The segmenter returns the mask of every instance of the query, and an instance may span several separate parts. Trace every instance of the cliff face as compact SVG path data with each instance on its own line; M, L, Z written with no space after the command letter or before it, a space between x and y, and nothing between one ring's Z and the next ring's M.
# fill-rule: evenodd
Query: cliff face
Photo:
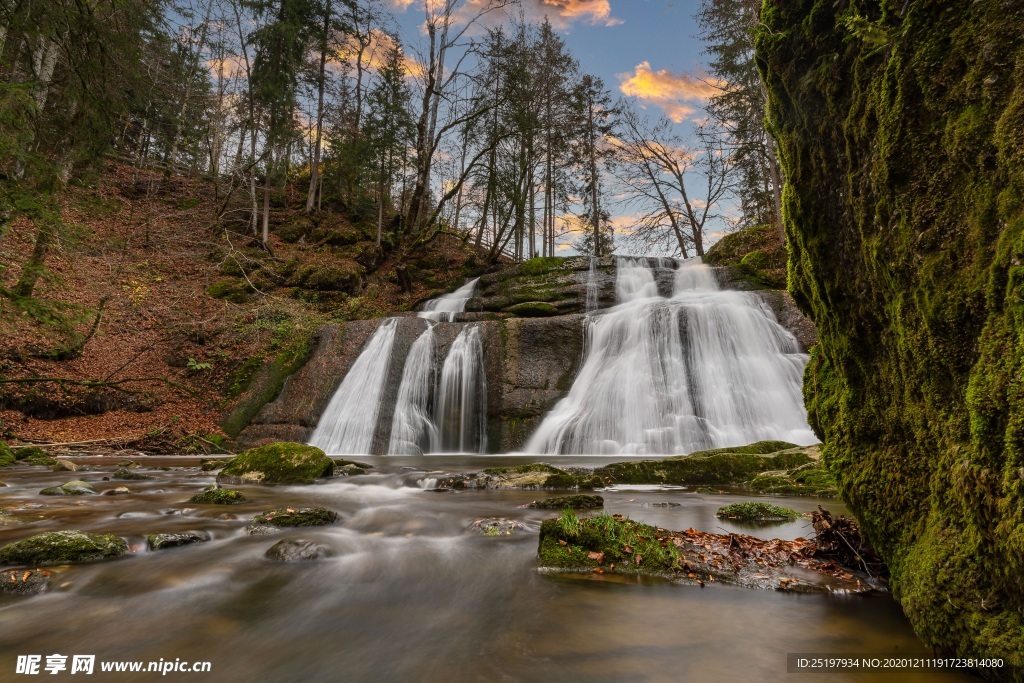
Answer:
M836 475L843 495L891 567L894 593L925 642L962 655L1003 657L1010 667L994 675L1020 679L1024 665L1024 6L1018 0L771 1L765 3L757 49L769 96L769 123L777 138L787 180L783 199L790 247L790 291L816 324L821 338L806 372L805 393L812 425L825 442L824 458Z

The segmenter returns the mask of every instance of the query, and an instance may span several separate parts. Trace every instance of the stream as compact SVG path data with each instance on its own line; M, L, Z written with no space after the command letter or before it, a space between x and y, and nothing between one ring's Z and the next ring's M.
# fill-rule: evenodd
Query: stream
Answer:
M535 491L434 492L421 487L440 474L529 462L513 456L365 457L375 467L366 475L333 478L308 487L237 487L249 500L237 506L195 505L186 501L215 478L199 469L198 457L135 457L151 480L105 481L121 458L78 458L90 471L71 473L19 466L3 472L0 506L27 522L0 529L2 544L42 532L66 529L111 532L126 538L133 552L119 560L56 568L48 592L34 597L0 595L0 681L32 680L14 673L18 654L94 654L99 661L210 661L210 673L170 674L165 680L293 682L298 681L788 681L787 652L906 655L926 652L891 597L795 594L713 585L703 588L632 576L549 574L536 569L537 528L557 511L518 507L559 492ZM667 528L736 532L789 539L813 534L807 520L769 526L749 526L716 519L717 507L751 497L737 493L700 494L688 489L625 488L601 491L606 511ZM321 505L340 513L335 526L286 530L274 536L248 536L243 529L255 513L286 505ZM279 539L300 537L323 543L335 553L327 559L286 564L265 559L264 552ZM942 681L969 680L962 673L801 675L799 680L855 681L859 680ZM40 497L38 490L77 478L91 482L98 492L127 484L131 496ZM147 551L144 534L204 530L213 536L209 542L154 552ZM468 531L473 521L487 516L519 520L528 530L512 537L489 537ZM838 514L847 512L838 500L772 497L771 502L807 513L821 504ZM553 466L599 466L610 458L545 456ZM153 681L159 673L99 673L95 680ZM52 677L44 672L45 679L79 680L67 673Z

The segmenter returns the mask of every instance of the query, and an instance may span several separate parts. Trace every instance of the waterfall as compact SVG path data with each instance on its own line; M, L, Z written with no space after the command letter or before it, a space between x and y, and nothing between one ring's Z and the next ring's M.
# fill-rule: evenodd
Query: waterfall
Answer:
M427 329L418 337L411 347L405 363L394 414L388 451L388 455L421 455L440 439L436 428L431 419L431 401L434 382L434 353L435 345L433 324L429 324Z
M418 313L419 317L437 321L454 321L456 314L464 311L468 300L472 297L479 277L471 280L457 290L426 302L423 311Z
M319 420L309 442L330 454L369 454L376 426L385 381L390 364L392 348L394 343L397 319L393 318L383 321L377 328L335 392Z
M772 313L751 294L719 290L712 270L702 264L684 265L677 269L671 298L659 296L654 274L643 259L618 259L616 282L617 306L588 317L587 356L569 392L546 417L526 447L527 452L555 454L630 454L685 453L707 448L741 445L764 439L778 439L806 445L817 441L807 424L801 393L802 372L807 360L792 335L777 323Z
M588 276L586 283L586 293L585 312L588 314L598 309L599 301L599 289L597 281L597 257L590 257Z
M435 412L435 422L438 428L438 440L431 445L434 452L486 452L486 380L483 362L483 350L479 325L465 326L453 343L442 368Z

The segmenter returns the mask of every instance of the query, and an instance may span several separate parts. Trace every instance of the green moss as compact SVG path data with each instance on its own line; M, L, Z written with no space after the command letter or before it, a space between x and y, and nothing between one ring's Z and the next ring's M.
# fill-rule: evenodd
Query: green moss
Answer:
M709 265L732 267L746 279L757 286L781 289L785 288L787 283L787 255L785 247L775 226L766 224L752 226L726 235L713 245L702 260Z
M227 489L214 485L195 495L190 499L190 503L203 504L230 505L243 503L247 500L243 494L237 490Z
M218 473L217 482L279 485L313 484L318 478L331 476L334 471L334 462L318 448L302 444L279 442L245 451L234 458Z
M533 277L545 275L555 270L561 269L565 261L565 257L537 257L520 263L518 270L518 274L524 276Z
M26 461L32 465L38 464L33 461L53 460L45 450L39 447L33 446L25 446L11 449L18 461ZM45 463L48 467L54 462Z
M556 307L549 303L537 301L531 301L510 306L504 309L504 312L510 313L520 317L546 317L558 315L559 311Z
M127 552L128 546L125 540L113 534L99 534L73 530L42 533L7 545L0 549L0 564L13 564L35 566L80 563L121 556Z
M602 508L604 505L604 499L599 495L578 495L555 497L532 502L527 506L531 508L554 509L562 510L567 509L589 509Z
M716 517L748 521L786 521L798 518L802 515L791 509L773 505L762 501L744 501L719 508L716 513Z
M749 481L759 473L767 471L794 468L813 461L812 457L802 450L780 452L773 455L719 449L686 456L659 460L630 461L615 463L595 470L594 474L606 483L639 484L669 484L680 485L735 484Z
M145 480L153 478L149 475L134 471L128 467L119 467L114 473L111 478L117 480Z
M833 497L837 495L836 483L834 478L819 460L793 469L766 472L759 474L749 483L749 487L756 492L778 495L801 495L825 497Z
M809 420L825 444L822 456L864 532L891 569L891 585L917 634L938 652L1003 658L1007 666L991 676L1018 680L1024 668L1024 303L1024 43L1020 39L1024 8L1012 3L953 3L799 0L764 4L757 51L768 94L768 124L777 139L787 184L783 196L789 250L789 286L796 302L816 323L821 338L804 375Z
M215 282L208 287L207 292L211 297L239 304L247 303L255 292L244 280L235 279L222 279Z
M589 518L578 518L572 511L565 511L560 518L546 520L541 524L538 553L540 566L549 568L589 570L601 566L609 567L614 564L617 572L659 574L673 571L680 566L680 553L671 542L662 546L660 532L653 527L630 520L606 514Z
M14 454L8 450L7 452L0 452L0 467L8 467L13 465L16 461Z
M58 486L45 488L40 491L40 495L61 496L95 495L95 491L89 483L81 480L75 480L64 483Z
M205 542L210 540L210 535L204 532L187 531L182 533L164 534L150 534L146 536L147 544L150 550L155 551L197 543Z
M253 517L252 523L257 526L290 527L322 526L335 523L338 518L337 513L321 507L307 507L303 508L289 507L283 507L264 512Z

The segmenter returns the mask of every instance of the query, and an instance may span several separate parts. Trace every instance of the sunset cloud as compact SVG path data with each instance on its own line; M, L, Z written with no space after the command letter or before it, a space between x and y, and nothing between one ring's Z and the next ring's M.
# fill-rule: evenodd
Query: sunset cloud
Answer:
M561 30L568 29L573 22L584 21L594 25L600 25L609 27L623 24L622 20L612 16L610 0L522 0L521 5L529 16L541 17L546 16L555 28ZM390 0L390 4L396 12L403 12L414 6L418 7L440 5L439 0ZM469 10L478 9L486 4L486 0L467 0L462 9Z
M713 79L702 79L686 74L675 74L666 69L654 71L647 60L636 66L633 74L621 74L620 90L626 95L635 97L642 102L661 108L670 119L678 124L695 112L697 108L686 103L700 104L719 92L719 87Z

